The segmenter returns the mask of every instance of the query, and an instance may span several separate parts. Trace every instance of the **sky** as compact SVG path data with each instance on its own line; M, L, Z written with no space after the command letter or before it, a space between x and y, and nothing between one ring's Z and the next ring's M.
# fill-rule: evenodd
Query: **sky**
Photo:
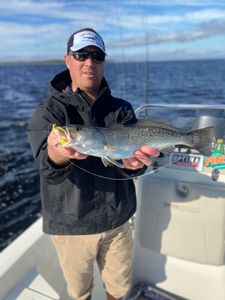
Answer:
M225 59L225 0L210 1L204 0L200 1L190 0L90 0L49 0L45 1L39 0L10 0L9 4L4 0L0 0L0 61L61 60L66 52L66 44L69 37L73 32L84 27L92 27L102 36L105 42L108 60L119 61L154 61L196 59Z

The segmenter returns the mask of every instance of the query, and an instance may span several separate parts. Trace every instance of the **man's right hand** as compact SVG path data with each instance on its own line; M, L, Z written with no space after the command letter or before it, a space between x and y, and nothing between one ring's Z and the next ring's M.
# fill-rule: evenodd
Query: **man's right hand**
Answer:
M51 132L48 137L47 141L48 147L48 155L50 159L54 164L59 165L66 165L68 164L70 159L76 159L80 160L88 158L87 157L87 155L76 151L73 149L68 147L68 148L57 147L58 139L57 135L52 131Z

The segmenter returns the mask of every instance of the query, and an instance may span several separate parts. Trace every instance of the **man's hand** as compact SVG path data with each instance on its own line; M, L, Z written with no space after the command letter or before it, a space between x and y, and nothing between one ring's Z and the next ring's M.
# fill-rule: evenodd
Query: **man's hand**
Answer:
M151 165L151 157L155 157L159 156L160 153L158 149L152 147L146 146L142 146L141 148L136 150L134 154L134 157L126 159L122 159L123 163L125 168L133 170L139 169L143 167L144 165L148 166Z
M57 165L64 165L68 164L70 159L76 159L80 160L88 158L87 157L87 155L76 151L74 149L67 147L69 148L63 148L57 147L58 139L58 137L52 130L50 134L49 134L47 142L48 146L48 155L51 161L52 161Z

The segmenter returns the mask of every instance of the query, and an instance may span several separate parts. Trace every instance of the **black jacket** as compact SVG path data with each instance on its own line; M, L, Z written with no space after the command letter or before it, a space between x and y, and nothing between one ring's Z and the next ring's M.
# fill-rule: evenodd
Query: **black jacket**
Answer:
M130 104L122 99L114 98L111 94L107 82L103 79L99 95L97 99L92 105L87 102L79 88L75 93L69 88L71 81L68 69L55 77L50 84L50 97L40 104L36 110L28 126L28 137L40 174L43 221L43 229L45 233L52 234L89 234L103 232L117 227L123 224L134 214L136 207L136 199L134 185L132 179L122 180L113 180L106 179L103 177L116 178L123 178L143 173L143 170L133 172L124 170L117 167L105 167L99 158L89 156L84 160L73 160L70 164L65 167L56 167L48 160L46 140L53 123L59 125L76 124L100 126L107 127L117 123L130 124L136 122L136 117ZM98 176L92 175L86 171L99 175Z

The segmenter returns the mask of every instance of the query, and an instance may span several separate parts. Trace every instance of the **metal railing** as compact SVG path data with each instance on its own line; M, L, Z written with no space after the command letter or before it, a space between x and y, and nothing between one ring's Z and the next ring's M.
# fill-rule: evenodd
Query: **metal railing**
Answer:
M210 110L225 110L225 104L176 104L178 103L174 104L165 103L161 104L149 104L143 105L136 109L136 114L148 109L180 109L199 110L203 110L201 109Z

